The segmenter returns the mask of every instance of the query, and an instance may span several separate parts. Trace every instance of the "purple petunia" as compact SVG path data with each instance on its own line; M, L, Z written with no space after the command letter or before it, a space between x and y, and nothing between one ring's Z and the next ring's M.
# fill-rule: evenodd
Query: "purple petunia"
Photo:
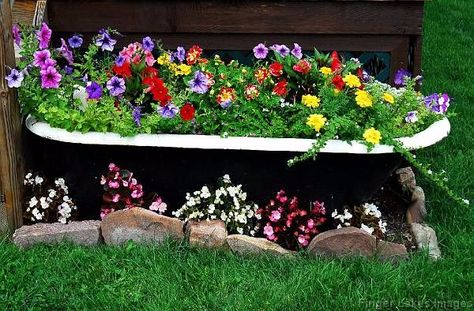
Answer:
M264 59L267 57L268 53L268 49L265 45L264 43L259 43L258 45L253 48L253 51L255 58L260 59Z
M51 30L46 23L42 23L41 29L37 32L36 37L38 39L39 43L39 48L41 49L45 49L48 47L51 37L52 32Z
M64 39L62 37L61 40L61 47L56 50L65 58L69 65L72 65L74 60L72 52L69 49Z
M118 96L124 93L125 91L125 80L122 78L115 76L114 76L107 82L106 86L112 96Z
M73 72L73 68L70 66L66 65L64 66L64 70L66 74L67 75L71 75Z
M275 44L271 46L270 49L277 53L282 57L285 57L289 55L290 53L290 49L285 45L283 45Z
M60 83L62 77L53 65L48 67L40 71L41 75L41 87L46 89L57 88L59 87L59 81Z
M34 52L33 56L34 58L33 65L36 67L44 67L45 64L48 59L50 59L51 55L50 51L48 50L42 50Z
M79 48L81 47L83 43L83 39L81 35L74 35L68 39L69 46L74 49Z
M182 46L178 46L176 52L173 53L173 55L174 57L180 61L178 62L183 62L185 60L185 56L186 52L184 48Z
M87 99L100 99L102 95L103 91L101 86L97 83L93 81L92 82L88 82L86 88L85 88L88 95Z
M163 118L173 118L179 112L179 108L170 102L164 106L159 108L158 110Z
M117 41L116 40L111 38L109 33L105 30L101 30L99 33L99 34L95 41L95 44L100 47L102 51L113 51L115 45Z
M155 45L152 39L148 36L144 38L143 37L142 44L143 50L151 52L154 49Z
M417 113L419 113L416 111L412 111L408 112L405 118L405 121L408 123L414 123L418 121Z
M118 55L115 61L115 64L120 67L123 66L124 62L125 64L126 58L122 55Z
M405 80L406 78L410 78L412 76L410 72L407 70L403 68L401 68L395 73L394 84L398 86L401 86L406 84Z
M20 29L18 25L16 24L15 23L12 27L12 33L15 44L19 47L20 47L21 43L21 38Z
M134 107L132 111L132 117L137 127L140 127L141 125L141 119L142 115L141 112L141 108L137 106L138 107Z
M297 58L300 59L303 57L302 50L301 46L299 44L295 43L294 42L294 47L291 51L291 54Z
M23 72L16 70L18 69L13 68L8 76L5 77L6 80L9 88L19 88L24 78L24 76Z
M194 78L190 80L188 84L192 91L199 94L203 94L207 92L209 88L209 81L207 77L204 73L200 71L196 71L194 75Z
M426 107L430 109L433 112L437 114L445 114L450 104L450 97L446 94L439 94L435 93L433 94L425 97L424 102Z

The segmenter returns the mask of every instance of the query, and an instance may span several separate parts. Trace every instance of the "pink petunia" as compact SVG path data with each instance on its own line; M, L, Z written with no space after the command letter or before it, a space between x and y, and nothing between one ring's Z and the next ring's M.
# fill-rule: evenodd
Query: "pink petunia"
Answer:
M270 221L275 222L276 222L281 219L281 213L279 211L275 210L273 211L272 211L269 217Z
M273 235L274 233L273 227L269 224L267 224L264 228L264 229L263 233L268 237Z
M44 49L48 48L49 43L51 38L52 31L51 30L46 23L42 23L41 29L37 32L36 37L38 39L39 43L39 47L40 49Z

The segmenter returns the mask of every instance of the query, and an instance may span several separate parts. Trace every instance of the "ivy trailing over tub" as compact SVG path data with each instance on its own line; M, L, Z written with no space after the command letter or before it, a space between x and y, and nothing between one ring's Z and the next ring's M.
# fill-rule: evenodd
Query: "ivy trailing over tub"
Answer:
M315 138L316 142L308 152L290 161L289 165L315 157L329 139L362 140L370 149L379 144L388 144L407 157L415 167L422 167L407 150L395 141L396 137L411 136L446 116L451 100L447 94L422 95L416 88L422 77L413 77L404 69L398 71L395 78L395 87L377 81L363 70L363 65L357 59L343 60L337 52L323 54L315 50L309 54L303 53L302 47L296 43L289 47L283 44L257 44L253 50L255 61L250 67L233 60L226 63L219 56L207 57L197 44L187 49L181 46L174 50L164 50L158 41L146 36L141 42L134 42L118 51L115 47L119 33L111 29L101 29L88 45L79 34L60 40L60 47L53 48L51 42L51 29L44 23L40 29L14 27L14 41L21 49L21 57L18 68L12 68L6 79L10 87L18 88L23 114L30 114L54 127L83 132L116 132L123 136L131 136L142 133L217 134L224 136L241 136ZM432 178L441 188L446 186L437 178ZM463 200L450 191L457 202Z

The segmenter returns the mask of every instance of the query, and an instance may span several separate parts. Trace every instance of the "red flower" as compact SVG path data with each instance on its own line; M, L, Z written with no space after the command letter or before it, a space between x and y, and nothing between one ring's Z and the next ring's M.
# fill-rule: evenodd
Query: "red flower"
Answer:
M284 96L286 95L288 91L286 87L287 87L288 83L286 80L279 81L281 82L276 83L273 89L273 93L279 96Z
M159 101L161 106L165 106L171 99L171 97L168 93L168 90L164 84L163 80L157 77L148 77L144 79L143 78L143 83L148 86L148 87L147 91L152 93L153 97L154 100Z
M343 76L337 75L333 78L332 82L336 89L339 90L343 90L345 85L345 84L342 77Z
M261 84L268 78L269 74L269 73L268 69L264 68L260 68L255 71L254 75L258 83Z
M132 76L130 62L127 61L123 63L122 66L118 66L115 64L112 69L115 74L118 75L122 76L124 78L128 78Z
M283 66L282 64L278 62L274 62L269 66L270 74L276 77L279 77L283 72Z
M194 106L190 103L187 103L181 108L180 113L180 114L183 120L187 121L191 121L193 118L194 120L195 110Z
M310 72L311 68L311 63L310 63L306 60L300 60L297 64L293 66L293 69L298 72L303 74L307 74Z
M143 72L143 75L146 77L154 77L158 75L158 69L155 68L150 66L147 66Z
M200 57L202 53L202 49L198 46L197 45L193 45L189 50L186 56L186 60L188 65L192 65L196 63Z
M335 72L342 68L342 64L340 60L339 59L338 53L335 51L333 51L330 56L332 60L331 64L331 68L333 72Z
M244 92L245 98L248 100L252 100L259 96L259 91L256 85L250 84L245 87Z

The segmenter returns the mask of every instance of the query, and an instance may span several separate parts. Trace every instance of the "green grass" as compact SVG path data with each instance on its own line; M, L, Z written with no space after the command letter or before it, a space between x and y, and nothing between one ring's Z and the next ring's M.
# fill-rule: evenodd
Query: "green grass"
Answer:
M317 260L302 256L293 261L266 257L243 258L224 252L189 249L185 246L169 245L159 248L141 246L84 248L65 244L58 246L39 246L26 251L20 250L7 241L0 242L0 309L41 309L46 310L69 309L99 309L202 310L207 309L240 310L306 310L310 309L335 310L368 310L376 308L366 301L382 303L383 309L420 310L458 307L462 310L474 309L474 213L472 208L457 206L431 185L422 181L427 193L429 213L428 221L437 230L444 258L436 262L429 261L424 254L413 255L411 260L395 265L363 260ZM474 124L474 87L471 79L474 75L474 0L439 0L426 3L423 65L425 79L424 92L445 91L454 98L453 108L459 115L452 119L452 132L449 138L434 147L419 152L417 157L432 164L435 170L446 169L450 186L465 197L474 201Z

